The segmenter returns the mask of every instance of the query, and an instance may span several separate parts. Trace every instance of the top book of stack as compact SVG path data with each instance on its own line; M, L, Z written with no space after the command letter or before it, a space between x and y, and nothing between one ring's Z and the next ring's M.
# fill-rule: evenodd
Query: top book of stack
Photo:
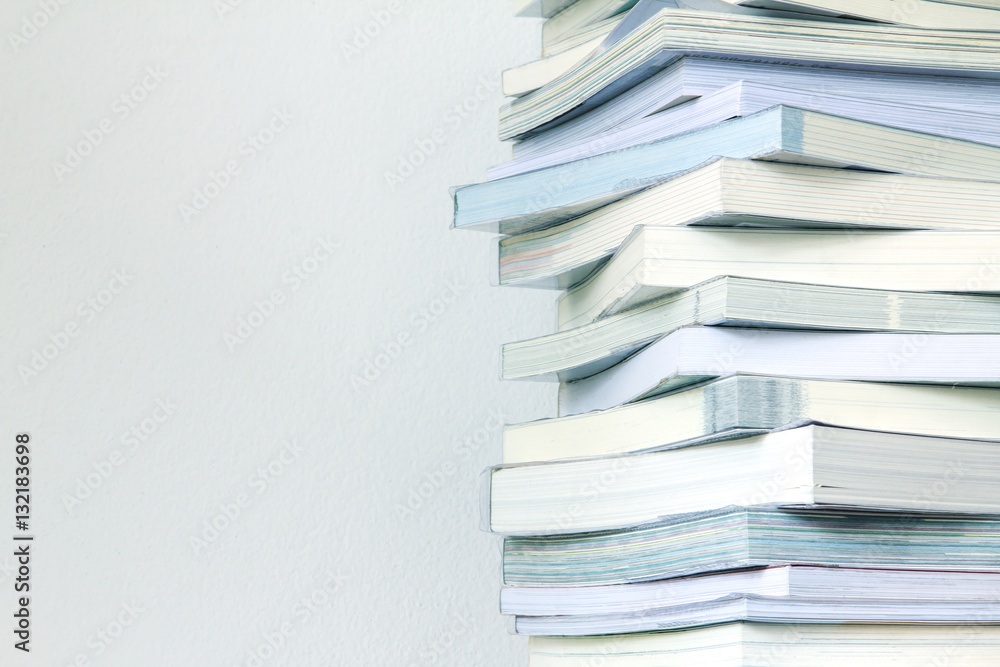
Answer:
M1000 36L987 31L927 29L856 22L847 23L712 13L666 8L551 83L506 105L500 113L500 139L525 138L593 108L619 94L682 57L697 56L824 67L934 75L1000 78Z

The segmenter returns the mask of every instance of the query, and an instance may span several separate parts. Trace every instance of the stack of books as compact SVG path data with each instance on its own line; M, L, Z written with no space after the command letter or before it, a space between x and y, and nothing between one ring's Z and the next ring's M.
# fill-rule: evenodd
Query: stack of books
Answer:
M489 169L487 181L454 189L454 227L497 233L499 284L560 290L556 332L503 346L502 378L559 382L559 416L504 428L503 462L484 473L485 528L504 537L501 612L511 616L513 632L530 636L531 666L823 667L905 665L992 666L1000 665L1000 2L993 0L514 0L521 15L545 17L543 59L504 73L505 92L514 98L500 112L500 138L514 141L512 161Z

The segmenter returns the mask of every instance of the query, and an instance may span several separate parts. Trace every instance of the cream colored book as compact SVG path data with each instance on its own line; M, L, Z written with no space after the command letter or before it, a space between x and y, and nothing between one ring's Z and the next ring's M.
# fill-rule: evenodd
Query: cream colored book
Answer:
M654 524L669 515L688 514L732 506L772 506L808 509L838 509L990 515L1000 513L1000 450L996 442L911 435L811 425L754 436L650 453L499 466L486 471L490 497L484 515L489 530L503 535L567 535L621 530ZM954 470L939 493L929 492L948 470Z
M507 464L613 455L676 447L703 441L746 436L800 422L814 422L865 430L883 430L915 434L1000 441L1000 389L846 381L812 380L776 376L734 375L657 397L615 408L578 415L505 426L503 434L503 462Z
M600 35L595 38L554 55L514 68L504 70L502 74L502 86L504 95L512 97L520 96L541 87L553 79L565 73L589 57L604 39L604 35Z
M868 667L942 665L949 667L995 667L1000 649L1000 625L966 625L930 626L923 624L873 624L767 623L739 622L699 628L661 632L581 637L536 636L529 639L530 667L577 667L593 665L608 667L780 667Z
M967 230L1000 230L1000 184L953 179L940 179L722 158L653 187L556 226L499 239L499 280L501 284L563 289L577 284L615 252L636 226L719 226L724 227L861 228Z
M1000 294L1000 231L916 231L737 229L638 226L623 243L611 260L578 286L560 296L558 307L560 331L579 326L722 275L833 286L888 290Z

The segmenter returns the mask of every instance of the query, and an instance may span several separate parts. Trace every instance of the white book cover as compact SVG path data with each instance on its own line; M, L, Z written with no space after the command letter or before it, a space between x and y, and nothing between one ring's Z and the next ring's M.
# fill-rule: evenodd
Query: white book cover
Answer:
M1000 231L912 231L751 229L639 226L622 243L611 260L583 282L559 296L559 329L573 328L659 298L721 275L842 287L886 290L986 294L1000 294Z
M810 425L754 436L650 453L493 467L485 472L484 521L489 531L507 535L557 535L619 530L653 524L666 516L706 511L730 505L830 508L884 511L983 514L1000 514L1000 449L995 441L943 438Z
M598 374L560 385L560 415L572 415L615 407L708 379L741 373L784 376L822 380L859 380L871 382L910 382L951 386L960 385L1000 386L1000 334L914 334L799 331L696 326L683 328L653 343L626 360Z
M1000 389L877 382L818 380L762 375L733 375L620 407L557 418L506 425L503 434L503 462L507 464L631 453L682 446L693 443L742 436L805 422L821 423L863 430L884 430L912 434L1000 441Z

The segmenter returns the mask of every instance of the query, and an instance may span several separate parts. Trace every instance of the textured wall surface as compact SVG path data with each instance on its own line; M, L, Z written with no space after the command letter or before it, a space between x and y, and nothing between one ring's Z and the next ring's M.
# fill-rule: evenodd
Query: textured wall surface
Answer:
M538 23L512 18L508 1L184 0L75 2L13 0L0 4L0 115L0 273L3 279L0 481L0 540L11 545L15 432L32 436L32 654L13 660L13 548L0 547L0 663L51 665L517 665L527 660L524 640L509 636L498 612L499 552L497 540L479 531L478 474L499 456L499 420L520 421L554 415L553 386L498 381L499 344L550 331L554 318L553 293L490 287L490 236L450 230L449 186L482 179L485 168L510 156L496 137L500 71L537 55Z

